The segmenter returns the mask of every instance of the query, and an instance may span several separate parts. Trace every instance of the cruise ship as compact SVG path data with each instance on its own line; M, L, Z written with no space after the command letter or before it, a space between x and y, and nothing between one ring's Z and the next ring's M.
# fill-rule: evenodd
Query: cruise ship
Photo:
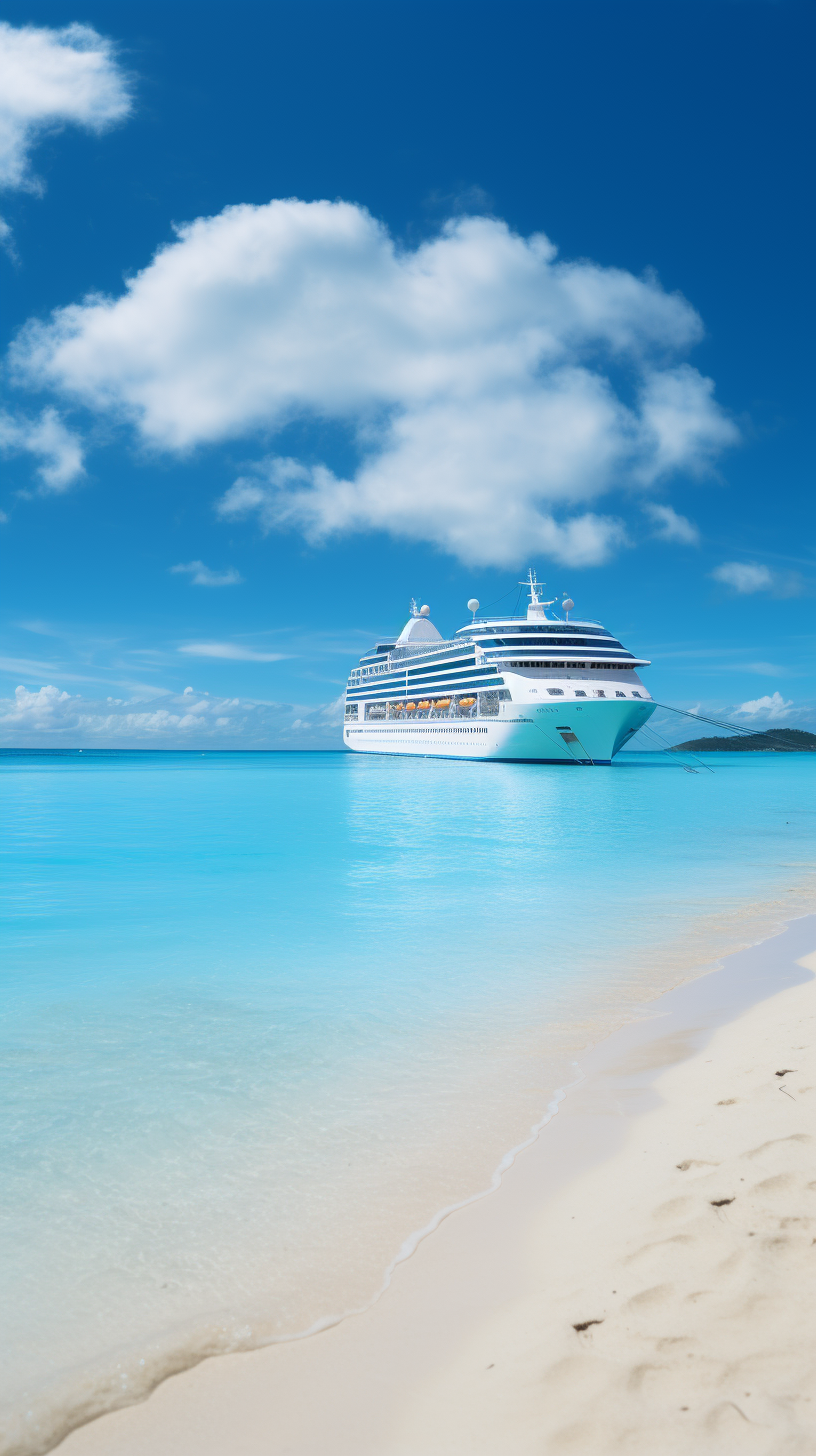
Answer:
M583 765L608 765L651 716L656 707L637 672L649 662L634 656L597 621L570 618L575 606L570 598L561 603L562 616L551 612L558 600L543 601L543 587L531 569L523 585L530 594L525 616L477 616L479 601L467 602L473 620L445 640L430 620L430 608L411 602L411 615L398 638L378 642L350 674L345 692L344 746L356 752Z

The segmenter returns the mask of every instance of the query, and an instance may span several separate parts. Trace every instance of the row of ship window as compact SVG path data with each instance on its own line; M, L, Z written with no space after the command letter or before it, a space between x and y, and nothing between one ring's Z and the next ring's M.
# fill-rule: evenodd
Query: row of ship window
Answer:
M487 727L473 726L454 726L440 727L436 726L423 731L428 732L447 734L472 733L488 733ZM408 728L403 728L396 731L398 735L403 734L407 735L413 732L418 732L421 730ZM357 729L346 729L347 736L355 732L362 732L365 730Z
M428 662L419 667L401 669L397 665L385 663L378 665L351 670L349 682L357 682L364 678L386 674L394 675L404 679L406 673L410 676L424 676L435 667L437 659L432 657ZM457 664L447 661L438 671L448 671ZM471 657L462 657L462 663L473 665L475 658Z
M564 690L559 688L546 688L547 693L552 696L565 696ZM606 698L606 691L602 689L596 689L592 691L592 696L599 698ZM588 697L587 691L575 689L574 692L574 697ZM644 696L636 690L632 690L631 697L645 700ZM627 694L620 690L615 690L615 697L625 699Z
M557 661L527 660L513 660L501 665L513 668L534 668L601 669L630 669L634 665L632 660L617 660L597 662Z

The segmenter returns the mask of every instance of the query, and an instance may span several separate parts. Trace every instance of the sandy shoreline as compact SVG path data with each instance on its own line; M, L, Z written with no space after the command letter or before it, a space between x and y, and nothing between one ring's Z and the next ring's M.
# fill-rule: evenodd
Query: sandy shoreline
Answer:
M773 939L727 959L721 969L662 996L644 1016L581 1058L585 1079L494 1194L452 1215L395 1274L391 1288L368 1312L309 1339L209 1361L166 1381L145 1403L112 1413L74 1432L58 1447L63 1456L227 1456L454 1456L487 1453L722 1451L802 1453L816 1448L816 1337L810 1331L814 1295L816 1170L813 1147L816 916L807 916Z

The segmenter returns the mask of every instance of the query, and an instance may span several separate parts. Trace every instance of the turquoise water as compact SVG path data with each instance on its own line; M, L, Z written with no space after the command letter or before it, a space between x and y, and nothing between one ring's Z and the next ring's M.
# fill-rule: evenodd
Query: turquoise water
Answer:
M574 1074L576 1051L720 953L769 934L786 914L804 913L813 858L813 756L709 755L712 770L689 775L669 756L628 753L603 770L318 754L86 753L3 754L5 932L3 1045L3 1265L8 1449L45 1450L83 1417L146 1391L163 1374L205 1354L289 1336L371 1300L403 1244L441 1209L487 1188L504 1153L524 1140Z

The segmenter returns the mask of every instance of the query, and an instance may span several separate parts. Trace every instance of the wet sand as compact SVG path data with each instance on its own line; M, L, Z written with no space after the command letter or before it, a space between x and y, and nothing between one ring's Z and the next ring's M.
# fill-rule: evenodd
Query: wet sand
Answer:
M816 1450L816 1065L816 917L810 915L770 941L726 959L721 969L669 993L643 1010L643 1017L580 1058L584 1077L533 1146L520 1155L497 1192L451 1215L395 1273L391 1286L371 1309L311 1338L205 1362L163 1383L146 1402L105 1416L72 1433L59 1448L62 1456L353 1456L529 1456L533 1453L720 1453L723 1449L787 1456Z

